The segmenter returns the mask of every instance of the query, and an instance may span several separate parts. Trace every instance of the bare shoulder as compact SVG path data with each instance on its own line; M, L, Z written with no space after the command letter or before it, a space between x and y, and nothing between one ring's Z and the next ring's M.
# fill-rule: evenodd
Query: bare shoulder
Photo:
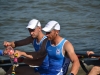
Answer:
M64 54L65 56L69 55L67 56L71 58L72 61L73 56L72 58L72 54L75 58L76 57L74 48L71 42L67 41L66 41L64 45L64 49L63 52L64 50Z
M72 43L71 42L67 40L64 45L64 47L73 47Z
M74 51L74 48L71 42L67 40L64 45L64 50L68 52L70 51Z

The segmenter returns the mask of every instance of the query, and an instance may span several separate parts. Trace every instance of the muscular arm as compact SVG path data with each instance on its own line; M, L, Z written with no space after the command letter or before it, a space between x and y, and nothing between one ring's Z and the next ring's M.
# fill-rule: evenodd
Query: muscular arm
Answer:
M72 63L71 73L74 73L72 74L77 75L80 65L79 61L76 54L75 55L74 49L72 45L69 41L66 41L65 45L64 46L64 54L68 54L68 56L70 59Z

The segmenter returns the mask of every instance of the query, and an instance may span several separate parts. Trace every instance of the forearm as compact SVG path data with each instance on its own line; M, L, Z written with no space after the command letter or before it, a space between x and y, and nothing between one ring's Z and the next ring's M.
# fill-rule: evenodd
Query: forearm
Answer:
M38 52L21 52L21 55L26 57L30 59L37 60L37 59L41 59L47 55L46 53L44 54L42 54Z
M75 75L77 75L80 65L79 60L76 60L72 62L71 74L72 73Z
M32 53L31 55L29 52L21 52L21 56L24 56L28 58L33 59Z
M27 58L25 58L23 62L28 64L31 65L36 66L40 66L42 63L44 59L44 56L43 58L35 60Z

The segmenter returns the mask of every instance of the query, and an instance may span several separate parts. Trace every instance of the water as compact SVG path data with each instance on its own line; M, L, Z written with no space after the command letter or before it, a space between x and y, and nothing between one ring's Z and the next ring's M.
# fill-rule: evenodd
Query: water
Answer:
M59 22L61 26L61 30L60 34L61 36L66 38L67 39L72 43L74 47L76 52L79 51L84 51L91 50L97 53L99 53L100 51L100 0L0 0L0 49L4 49L3 42L6 41L14 41L23 39L28 36L30 35L26 27L31 19L35 18L41 21L42 27L44 27L47 22L51 20L55 20ZM19 49L23 51L32 51L34 50L31 44L28 44L30 45L15 48L15 49ZM8 57L0 57L0 59L3 59ZM83 75L85 75L83 71Z
M75 51L83 51L84 48L84 51L91 50L95 51L96 52L100 52L100 0L52 0L54 1L46 0L15 0L0 0L0 49L4 49L3 42L4 41L13 41L20 40L30 35L26 27L31 19L35 18L41 21L42 27L44 27L47 22L51 20L55 20L59 22L61 26L61 30L60 34L63 38L64 37L70 41L73 45L75 49ZM18 49L19 49L23 51L32 51L34 50L31 44L26 46L15 48Z

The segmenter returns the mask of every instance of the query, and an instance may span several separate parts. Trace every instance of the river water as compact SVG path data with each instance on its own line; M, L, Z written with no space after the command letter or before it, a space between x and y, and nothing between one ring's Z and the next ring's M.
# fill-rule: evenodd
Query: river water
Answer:
M61 36L66 38L67 39L74 45L75 51L83 51L92 50L96 52L99 52L100 50L100 0L52 0L54 1L47 0L41 1L43 0L15 0L17 1L11 0L0 0L0 49L4 49L3 45L3 41L14 41L22 39L30 35L26 27L31 19L35 18L41 21L42 27L44 27L47 22L51 20L55 20L59 22L61 26L61 30L60 34ZM34 50L31 44L26 46L25 46L17 48L17 49L21 49L23 51L32 51Z
M63 38L64 37L72 43L75 49L75 51L83 51L92 50L97 53L100 52L100 0L51 0L53 1L47 0L0 0L0 49L4 49L3 42L4 41L14 41L22 39L30 35L26 27L31 19L35 18L41 21L42 27L44 27L47 22L51 20L55 20L58 21L61 26L61 30L60 34ZM19 49L23 51L32 51L34 50L31 44L26 46L15 48L18 49Z
M60 34L63 38L64 37L72 43L74 47L76 52L79 51L84 51L91 50L97 53L99 53L100 51L100 0L0 0L0 49L4 49L3 42L4 41L14 41L22 39L30 35L26 27L31 19L35 18L41 21L42 27L44 27L47 22L51 20L55 20L58 21L61 26L61 30ZM34 50L31 44L29 44L29 45L16 48L17 49L19 49L23 51L32 51ZM0 57L0 59L3 59L7 57L5 57Z

